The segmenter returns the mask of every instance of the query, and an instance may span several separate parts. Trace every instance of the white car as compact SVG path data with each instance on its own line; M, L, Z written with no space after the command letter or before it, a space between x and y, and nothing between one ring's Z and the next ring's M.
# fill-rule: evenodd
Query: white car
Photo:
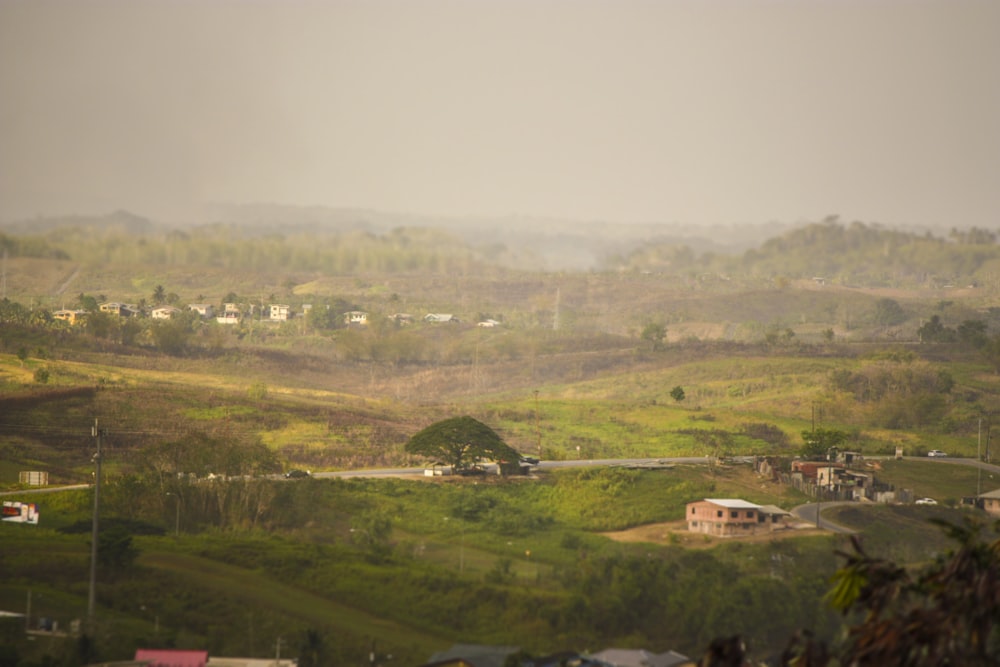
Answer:
M946 453L940 450L932 450L927 453L928 458L929 457L946 457L947 455Z
M922 505L937 505L937 501L932 498L920 498L915 501L915 504Z

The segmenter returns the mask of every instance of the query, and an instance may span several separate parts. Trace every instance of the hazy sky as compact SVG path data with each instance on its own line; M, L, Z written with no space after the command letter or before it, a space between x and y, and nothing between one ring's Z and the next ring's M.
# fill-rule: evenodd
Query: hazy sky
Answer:
M187 215L197 203L254 202L360 207L435 215L524 215L631 222L713 223L818 220L827 215L881 223L1000 227L1000 0L798 0L0 0L0 220L39 214L104 213L119 208L163 219Z

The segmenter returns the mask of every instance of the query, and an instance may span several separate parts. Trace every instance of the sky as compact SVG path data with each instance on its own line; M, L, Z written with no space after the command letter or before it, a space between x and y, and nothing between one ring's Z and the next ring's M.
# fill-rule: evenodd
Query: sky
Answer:
M1000 221L1000 1L987 0L0 0L0 222L42 215L101 214L120 209L166 221L198 218L205 204L256 203L362 208L430 216L533 216L571 220L692 225L816 221L829 215L876 224L997 228Z

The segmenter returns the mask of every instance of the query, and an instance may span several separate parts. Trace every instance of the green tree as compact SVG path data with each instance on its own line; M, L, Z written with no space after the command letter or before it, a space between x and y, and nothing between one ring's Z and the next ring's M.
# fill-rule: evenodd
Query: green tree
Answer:
M132 537L124 527L115 525L102 531L99 536L97 544L97 561L99 565L112 571L120 570L131 566L138 556L139 552L132 542Z
M686 395L684 389L678 385L673 388L670 392L670 396L678 403L684 400Z
M362 547L366 552L368 559L372 562L384 562L391 553L392 547L390 541L392 530L391 520L386 516L377 512L367 512L356 515L352 518L350 531L352 541Z
M976 349L982 349L988 342L987 325L984 321L978 320L966 320L959 324L956 330L958 340L963 344Z
M499 461L517 461L519 457L518 452L506 444L492 428L469 416L460 416L437 422L415 434L406 444L405 451L410 454L422 456L439 464L451 465L457 470L474 463L476 459L481 458Z
M330 663L327 646L324 641L324 634L318 630L313 628L308 628L299 643L298 659L297 663L298 667L321 667Z
M34 374L34 378L35 382L41 384L47 384L50 378L50 373L48 369L44 368L37 368Z
M834 429L829 429L818 428L811 430L802 432L802 436L804 443L800 453L807 458L816 458L823 457L833 448L839 447L847 440L848 436L846 432Z
M652 350L656 351L660 349L667 333L666 328L663 324L655 322L650 322L645 325L641 333L641 338L651 343Z
M104 312L97 311L91 313L87 316L85 325L87 332L97 338L111 338L113 334L117 333L117 316Z
M955 330L945 326L941 321L940 316L935 314L926 322L918 328L917 334L921 343L946 343L955 341L957 335Z
M171 319L154 323L150 328L150 332L158 349L165 354L173 356L182 356L185 352L189 341L193 333L190 321L183 317L176 317Z
M898 302L890 298L882 298L875 303L874 322L882 326L891 326L900 324L906 320L907 316L905 312Z
M161 285L157 285L154 290L152 294L152 300L154 304L159 305L165 302L166 297L166 293L165 288Z
M917 570L912 570L891 562L871 557L864 550L858 538L852 537L853 553L840 553L847 561L836 573L827 599L834 608L861 620L849 628L838 663L842 665L905 665L913 667L927 667L943 665L983 666L1000 664L1000 590L1000 540L987 541L981 536L985 526L974 519L965 518L964 525L953 525L941 520L933 520L959 545L956 549Z
M93 296L80 293L77 298L81 309L93 313L97 311L99 307L98 300Z

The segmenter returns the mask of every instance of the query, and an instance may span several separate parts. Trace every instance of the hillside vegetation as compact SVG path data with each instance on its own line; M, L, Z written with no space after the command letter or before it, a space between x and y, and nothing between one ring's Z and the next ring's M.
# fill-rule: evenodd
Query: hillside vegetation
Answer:
M870 457L942 449L956 456L989 455L993 410L1000 393L1000 312L995 308L994 237L978 229L941 238L831 220L793 230L734 255L672 244L618 247L603 271L520 270L528 250L471 243L452 230L256 226L166 230L135 216L120 213L108 220L67 220L4 233L6 298L0 301L0 487L17 492L19 471L46 470L53 485L91 483L97 426L103 451L102 520L106 536L98 595L100 624L87 645L18 646L25 664L78 664L85 658L126 659L139 644L209 649L212 654L271 656L278 636L308 665L365 661L373 643L403 664L418 664L455 641L520 645L532 652L624 646L698 654L717 634L743 634L759 657L773 656L803 626L833 640L842 622L823 602L842 542L816 535L751 544L732 541L693 550L681 543L619 543L604 533L683 519L684 503L706 497L733 497L790 508L812 499L725 461L751 454L786 462L803 451L803 434L818 427L844 433L844 446ZM36 527L1 524L2 608L20 609L30 588L36 615L81 619L86 606L92 490L37 496L43 523ZM583 466L520 478L430 479L418 475L426 461L406 453L407 440L435 422L466 414L489 426L516 450L552 461L697 456L712 464L655 471ZM948 547L927 518L961 519L960 498L993 488L992 478L917 461L885 462L885 481L940 500L940 506L836 511L881 553L907 563L922 563ZM100 312L107 300L132 304L143 314L160 304L237 303L246 316L236 325L183 313L163 321ZM281 479L288 469L330 472L412 467L415 479ZM285 322L266 321L263 308L287 303L296 316ZM88 311L81 325L53 319L63 307ZM343 312L366 311L367 326L346 325ZM425 313L454 313L459 322L423 322Z

